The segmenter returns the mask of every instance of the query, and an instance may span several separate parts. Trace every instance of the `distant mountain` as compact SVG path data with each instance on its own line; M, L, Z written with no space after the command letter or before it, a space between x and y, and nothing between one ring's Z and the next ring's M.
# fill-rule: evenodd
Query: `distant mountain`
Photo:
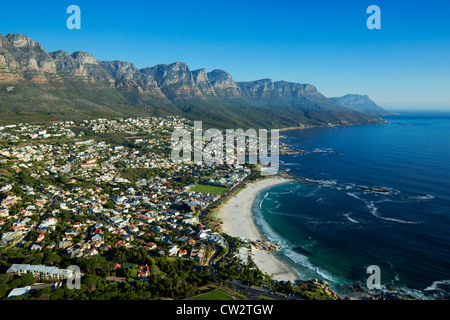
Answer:
M77 120L99 117L146 116L155 115L178 115L193 119L203 120L207 125L222 128L244 127L265 128L295 127L301 125L358 124L377 123L384 122L380 118L358 112L338 104L319 93L315 87L309 84L292 83L283 81L274 82L269 79L247 82L235 82L230 74L222 70L207 72L203 69L191 71L185 63L178 62L167 65L163 64L141 69L136 68L133 63L121 61L97 61L90 53L80 52L69 53L62 50L48 53L41 45L26 36L18 34L9 34L5 37L0 34L0 102L1 122L22 121L51 121L68 119Z
M384 109L378 105L366 95L352 94L348 94L342 97L333 97L329 99L341 105L349 108L366 114L378 116L389 115L393 115L394 113Z

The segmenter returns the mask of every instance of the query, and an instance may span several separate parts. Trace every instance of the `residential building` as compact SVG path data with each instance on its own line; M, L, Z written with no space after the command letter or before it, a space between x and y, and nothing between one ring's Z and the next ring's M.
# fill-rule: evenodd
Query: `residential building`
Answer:
M37 278L41 280L47 280L51 281L67 279L73 275L73 270L61 269L54 267L47 266L41 265L19 264L13 264L5 273L11 273L19 276L23 274L30 273L34 275Z

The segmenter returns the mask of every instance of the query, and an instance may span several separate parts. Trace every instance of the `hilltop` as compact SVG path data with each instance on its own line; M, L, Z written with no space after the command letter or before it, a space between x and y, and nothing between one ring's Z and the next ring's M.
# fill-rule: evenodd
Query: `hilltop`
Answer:
M383 108L378 105L366 95L352 94L348 94L341 97L333 97L329 99L341 105L351 109L357 111L367 114L379 116L391 115L396 114Z

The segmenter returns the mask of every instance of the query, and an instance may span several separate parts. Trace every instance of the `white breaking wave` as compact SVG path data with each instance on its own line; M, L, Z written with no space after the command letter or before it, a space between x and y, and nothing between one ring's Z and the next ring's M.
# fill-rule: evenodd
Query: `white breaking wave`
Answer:
M409 199L420 200L430 200L435 199L435 197L431 195L419 195L417 196L413 196L409 197Z
M391 221L400 223L405 224L416 224L419 222L412 221L408 221L397 218L386 217L382 216L378 213L378 209L375 205L373 201L372 201L368 203L366 202L367 207L372 215L376 217L387 221Z
M366 200L360 197L355 193L349 192L346 193L346 194L356 199L360 200L364 202L366 202Z
M450 285L450 280L442 280L440 281L434 281L431 286L428 287L423 290L426 291L435 291L433 290L446 291L443 289L438 287L441 285Z
M358 223L360 222L350 217L351 213L352 214L351 212L349 213L344 214L344 215L350 222L354 223Z
M360 197L357 193L347 192L346 194L365 203L367 208L372 215L378 218L383 220L406 224L417 224L420 222L412 221L407 221L402 219L382 216L378 212L378 207L376 207L375 203L382 202L386 202L391 200L387 199L386 199L378 201L369 201L365 199Z
M355 184L351 183L347 183L349 184L344 184L341 186L345 187L346 190L353 189L355 186Z
M265 200L269 193L267 192L263 198L261 199L259 207L261 211L262 209L262 204L264 200Z
M307 268L308 269L315 272L315 273L319 275L324 279L330 282L334 282L334 279L330 274L323 270L313 265L306 256L303 255L298 253L291 249L286 249L282 251L283 254L295 263Z

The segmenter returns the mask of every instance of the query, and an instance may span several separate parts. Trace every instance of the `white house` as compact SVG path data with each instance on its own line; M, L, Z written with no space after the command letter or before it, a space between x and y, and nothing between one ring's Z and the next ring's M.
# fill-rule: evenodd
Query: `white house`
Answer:
M179 248L175 245L173 246L168 249L170 257L171 256L176 256L178 254Z

